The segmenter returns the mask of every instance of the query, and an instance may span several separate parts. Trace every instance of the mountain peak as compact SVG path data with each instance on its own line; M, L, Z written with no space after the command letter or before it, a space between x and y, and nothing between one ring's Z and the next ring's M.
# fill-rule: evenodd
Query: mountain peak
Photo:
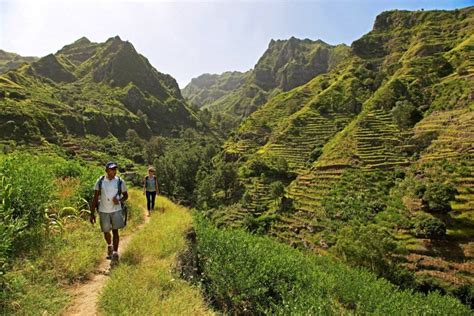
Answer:
M113 37L111 37L108 39L107 39L106 43L113 42L120 42L118 43L125 42L120 38L121 37L117 35Z
M78 45L79 43L79 45L82 44L89 44L92 42L86 37L84 36L80 38L73 43L74 44Z
M261 88L266 91L279 87L285 92L308 81L316 75L327 72L333 66L338 63L345 54L344 52L341 56L337 56L331 51L335 48L321 40L299 39L293 36L285 40L271 40L268 48L264 53L255 66L255 83Z
M50 54L46 56L33 63L32 64L32 68L36 74L42 77L48 78L57 83L62 82L71 82L77 79L76 77L64 67L54 54Z

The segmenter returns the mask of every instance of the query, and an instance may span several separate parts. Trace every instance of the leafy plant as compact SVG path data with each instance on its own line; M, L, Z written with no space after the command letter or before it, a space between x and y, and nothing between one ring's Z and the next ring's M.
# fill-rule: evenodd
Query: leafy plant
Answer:
M433 217L427 214L423 214L418 216L413 219L414 223L413 225L413 229L415 236L424 238L437 239L443 239L446 235L446 225L439 219Z
M438 183L430 183L426 185L422 198L423 202L427 205L428 210L434 212L448 212L451 210L450 201L454 200L454 198L457 193L457 191L453 185L449 184Z

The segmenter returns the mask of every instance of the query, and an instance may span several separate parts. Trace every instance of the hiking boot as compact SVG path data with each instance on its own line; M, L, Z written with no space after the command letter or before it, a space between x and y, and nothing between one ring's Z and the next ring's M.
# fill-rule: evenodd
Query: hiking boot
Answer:
M112 247L111 245L107 247L107 256L106 258L110 260L111 258L112 260L113 250L113 245Z
M119 258L119 256L117 252L113 252L112 257L111 255L111 260L115 262L118 262Z

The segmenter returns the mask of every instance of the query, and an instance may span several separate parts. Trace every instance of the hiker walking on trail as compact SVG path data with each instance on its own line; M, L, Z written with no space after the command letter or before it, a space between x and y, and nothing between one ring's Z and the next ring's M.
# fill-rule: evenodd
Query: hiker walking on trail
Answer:
M153 167L149 167L148 170L148 174L144 179L143 183L144 183L143 187L145 195L146 195L147 203L148 216L150 216L151 215L151 211L154 210L155 203L155 199L158 192L158 184L157 179L155 174L155 170Z
M120 177L116 176L117 170L117 164L113 162L107 162L105 169L106 175L99 178L96 182L94 189L94 196L91 205L90 221L93 225L96 221L95 210L98 208L100 220L100 226L107 244L107 259L118 261L119 234L118 230L124 227L126 223L122 211L124 207L123 203L128 199L128 194L126 184ZM113 239L112 238L110 231L112 231Z

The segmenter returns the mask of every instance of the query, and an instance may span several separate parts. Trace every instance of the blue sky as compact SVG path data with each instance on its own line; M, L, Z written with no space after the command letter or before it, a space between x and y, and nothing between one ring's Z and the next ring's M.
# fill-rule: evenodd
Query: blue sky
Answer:
M292 36L299 38L321 39L330 44L349 43L371 30L376 15L385 10L398 9L418 10L459 8L474 5L474 1L416 1L412 0L396 1L377 0L347 1L338 0L328 1L318 0L308 1L288 0L232 1L228 0L200 1L196 0L178 1L163 1L141 0L134 1L100 0L69 0L65 1L51 0L0 0L0 49L17 53L26 56L43 56L56 51L83 36L95 42L102 42L115 35L131 42L139 52L148 58L154 67L175 77L182 89L192 78L204 73L221 73L228 70L245 71L252 68L268 46L270 39L286 39Z

